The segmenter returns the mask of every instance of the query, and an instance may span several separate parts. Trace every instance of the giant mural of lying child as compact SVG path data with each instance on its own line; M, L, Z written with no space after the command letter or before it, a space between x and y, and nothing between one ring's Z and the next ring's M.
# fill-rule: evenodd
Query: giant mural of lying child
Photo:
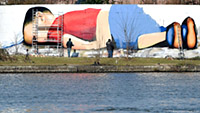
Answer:
M46 31L38 35L38 44L43 44L47 42L47 40L53 40L62 41L57 37L58 33L57 30L53 28L55 24L60 24L58 20L63 18L63 38L62 42L65 47L67 41L70 37L75 45L72 49L91 49L106 48L106 41L109 39L114 39L117 48L125 48L128 46L136 50L152 47L162 47L179 48L180 46L186 49L195 49L197 46L197 35L195 22L192 17L186 17L181 24L177 22L172 23L166 27L161 26L149 15L144 12L142 8L138 7L138 5L112 5L109 11L102 10L97 8L88 8L81 10L71 11L57 17L55 17L49 9L44 7L33 7L28 10L25 16L23 25L23 29L24 43L30 45L32 44L33 34L33 29L32 25L34 21L32 17L32 10L36 10L37 18L38 22L38 26L49 26L49 29L46 29Z

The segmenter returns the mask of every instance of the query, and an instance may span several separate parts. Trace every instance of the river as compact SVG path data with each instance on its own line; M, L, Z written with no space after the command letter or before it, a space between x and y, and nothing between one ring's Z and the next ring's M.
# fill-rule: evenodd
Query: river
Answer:
M38 74L0 74L0 112L3 113L69 113L105 113L156 113L193 113L200 112L200 73L44 73L40 73Z

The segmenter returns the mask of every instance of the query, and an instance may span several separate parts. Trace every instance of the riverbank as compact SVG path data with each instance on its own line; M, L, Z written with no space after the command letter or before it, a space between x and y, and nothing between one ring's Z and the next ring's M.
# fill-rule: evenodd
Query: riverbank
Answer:
M83 58L85 57L77 58L55 57L30 57L30 60L24 60L24 56L16 56L18 57L13 58L17 60L9 61L0 61L0 73L104 73L125 72L200 72L200 62L199 58L187 59L182 60L167 58ZM94 62L99 62L99 64L97 63Z
M0 73L121 73L140 72L200 72L200 66L198 65L182 65L176 66L178 65L161 65L143 66L98 66L90 65L80 66L76 65L66 66L56 66L50 65L52 66L0 66Z

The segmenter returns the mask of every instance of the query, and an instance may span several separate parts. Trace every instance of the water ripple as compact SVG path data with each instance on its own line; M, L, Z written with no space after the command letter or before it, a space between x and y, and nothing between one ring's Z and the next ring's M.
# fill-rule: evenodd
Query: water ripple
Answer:
M32 112L30 113L40 112L44 113L49 112L61 113L86 112L134 112L138 113L149 112L153 113L158 112L172 112L185 113L196 112L200 112L200 73L103 73L105 74L97 73L58 73L54 74L48 73L45 74L41 73L39 74L0 74L0 112L5 113L21 113Z
M108 107L104 108L94 110L96 111L104 111L105 112L110 111L114 111L112 112L117 111L136 111L134 112L138 111L143 112L141 111L146 112L151 112L151 110L147 109L141 109L133 107Z

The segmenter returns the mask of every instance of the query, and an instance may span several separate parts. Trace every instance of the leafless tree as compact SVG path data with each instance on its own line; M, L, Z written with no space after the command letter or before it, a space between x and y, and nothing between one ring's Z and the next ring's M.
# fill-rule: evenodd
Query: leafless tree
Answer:
M123 17L119 15L119 18L122 20L120 21L124 23L116 23L118 24L122 27L120 28L123 28L124 38L125 36L126 50L127 59L129 56L129 54L133 47L131 46L132 38L133 40L132 33L133 32L129 32L134 30L133 29L133 28L132 26L129 30L131 31L128 32L128 28L127 30L128 26L129 26L133 24L134 20L130 23L127 23L129 22L124 19L126 18L123 18ZM120 46L122 47L123 42L120 42ZM119 11L118 13L120 13Z
M18 43L20 36L19 32L18 34L16 33L14 33L14 37L12 41L15 49L15 55L17 55L19 50L19 44L18 46L19 41Z

